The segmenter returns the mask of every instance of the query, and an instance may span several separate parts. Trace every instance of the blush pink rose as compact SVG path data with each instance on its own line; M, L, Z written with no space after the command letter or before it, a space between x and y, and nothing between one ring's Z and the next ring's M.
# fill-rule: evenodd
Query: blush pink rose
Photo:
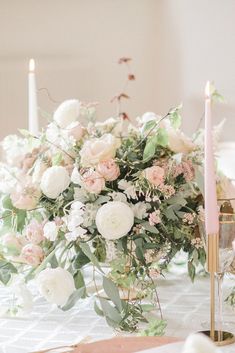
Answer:
M6 233L6 234L2 236L1 241L2 245L8 249L16 251L17 253L21 253L20 252L22 248L22 245L20 241L20 240L15 233Z
M164 169L158 166L151 166L153 167L146 168L144 172L145 177L149 182L155 186L158 186L162 184L164 180L165 173Z
M35 208L37 205L39 201L40 195L41 197L41 192L37 186L30 181L26 179L26 180L19 183L18 184L15 190L11 193L10 197L13 204L16 208L21 209L29 210Z
M78 122L76 122L72 124L68 127L68 135L73 137L76 141L80 141L82 137L83 137L85 133L85 128Z
M39 223L34 219L27 225L26 230L26 238L32 243L36 245L40 244L45 238L44 239L43 232L43 224Z
M102 175L106 181L113 181L117 179L120 174L120 170L118 165L115 163L114 159L110 159L99 163L97 167L97 169L98 173Z
M89 170L82 175L82 184L87 191L91 193L98 194L104 189L105 185L105 180L101 174L93 170Z
M42 261L44 257L44 254L42 249L40 246L33 244L27 244L22 248L21 255L21 259L28 264L35 267L39 265Z

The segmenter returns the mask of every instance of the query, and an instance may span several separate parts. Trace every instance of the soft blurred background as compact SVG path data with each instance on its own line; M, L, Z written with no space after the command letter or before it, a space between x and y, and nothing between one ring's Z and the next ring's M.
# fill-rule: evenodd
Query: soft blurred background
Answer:
M83 101L99 101L98 114L101 120L114 114L115 108L110 102L111 97L120 91L126 74L125 68L117 64L118 58L124 56L133 58L132 68L137 80L130 86L129 93L131 98L126 105L126 110L132 118L147 111L154 111L160 114L166 113L169 108L183 102L184 130L190 134L195 131L203 111L204 88L206 80L214 80L218 90L227 100L226 104L214 104L214 115L216 123L226 116L227 120L224 130L223 140L233 140L235 128L235 26L234 22L235 6L234 0L80 0L0 0L0 137L16 132L18 127L27 127L27 81L28 61L31 56L36 60L37 88L46 87L55 101L60 102L68 98L78 98ZM45 91L39 91L39 105L44 111L53 112L57 105L49 99ZM45 124L45 119L41 118L41 125Z

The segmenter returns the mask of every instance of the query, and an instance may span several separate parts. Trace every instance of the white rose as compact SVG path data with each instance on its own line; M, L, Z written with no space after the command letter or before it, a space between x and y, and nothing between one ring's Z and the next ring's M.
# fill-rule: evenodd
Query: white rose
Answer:
M44 237L51 241L55 241L57 237L58 233L58 227L54 221L48 221L50 222L46 222L43 228L43 231Z
M173 152L178 153L188 153L194 150L195 149L195 145L181 130L177 129L172 128L172 127L167 130L168 134L168 141L169 147Z
M50 303L54 303L58 305L58 306L62 306L66 304L70 296L75 290L75 286L73 277L70 272L60 267L55 268L48 268L40 272L40 273L37 277L37 281L38 289L41 295Z
M92 166L97 164L102 161L115 157L116 151L119 145L118 140L119 139L115 138L112 134L104 134L102 137L91 140L86 141L82 148L80 152L81 160L81 164L85 167Z
M53 166L49 168L43 173L40 186L42 191L48 198L55 199L68 187L70 183L70 179L69 175L67 171L64 167L60 166Z
M100 207L97 213L96 218L96 225L99 232L103 237L109 240L113 240L118 239L126 235L131 229L134 223L134 214L130 207L126 204L122 202L118 201L113 201L107 203Z
M76 99L70 99L72 100L67 100L60 104L56 111L54 113L54 117L53 117L56 122L61 128L65 128L73 122L76 121L79 115L81 103Z

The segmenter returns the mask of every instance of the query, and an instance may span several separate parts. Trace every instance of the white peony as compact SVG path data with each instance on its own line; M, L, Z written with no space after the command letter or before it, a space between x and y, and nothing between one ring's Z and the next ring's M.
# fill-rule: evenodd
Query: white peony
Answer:
M47 222L46 222L43 228L43 231L44 237L51 241L55 241L57 237L58 233L58 227L54 221L49 221Z
M109 240L113 240L118 239L126 235L131 229L134 223L134 214L131 208L126 204L122 202L118 201L113 201L107 203L100 207L97 213L96 218L96 225L99 232L103 237Z
M76 121L79 115L81 103L76 99L70 99L72 100L67 100L60 104L56 111L54 113L54 121L62 128L67 128L72 122Z
M58 306L62 306L66 304L70 296L75 290L75 286L73 277L70 272L60 267L55 268L48 268L40 272L36 279L39 292L48 302L57 304Z
M55 199L68 187L70 183L70 179L69 175L67 171L64 167L60 166L53 166L49 168L43 173L40 186L42 191L48 198Z
M99 138L95 138L91 140L86 141L83 146L80 152L82 166L86 167L95 165L102 161L107 160L111 158L115 158L116 150L119 146L119 141L116 137L111 134L104 134L103 136Z
M219 353L214 343L209 338L202 334L193 334L189 335L185 342L182 353Z

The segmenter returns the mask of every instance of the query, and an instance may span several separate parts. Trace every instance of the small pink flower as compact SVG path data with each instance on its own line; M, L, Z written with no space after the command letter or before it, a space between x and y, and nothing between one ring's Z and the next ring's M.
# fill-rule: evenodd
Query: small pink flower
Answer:
M165 174L164 169L158 166L151 166L153 167L146 168L144 172L145 173L145 177L149 182L155 186L158 186L162 184L163 183Z
M108 181L113 181L117 179L120 174L120 170L118 165L115 163L114 159L110 159L101 162L98 164L97 169L98 173L99 173Z
M43 224L39 223L34 219L27 225L26 230L26 238L33 244L37 245L43 241L44 240L43 231Z
M41 192L39 188L29 180L25 179L27 180L20 182L17 186L16 190L11 193L10 197L13 204L16 208L21 209L29 210L35 208L37 205L39 201L40 195L41 197Z
M84 187L87 191L91 193L98 194L104 189L105 185L105 180L102 175L95 171L91 169L90 169L82 175L82 183Z
M78 122L72 124L70 125L74 125L70 127L72 128L68 127L68 135L73 137L76 141L80 141L83 136L84 136L85 132L85 130L83 126Z
M159 186L159 189L162 193L166 199L167 199L174 195L175 194L175 190L173 186L171 185L165 185L163 184Z
M42 261L44 257L44 254L42 249L40 246L33 244L28 244L24 246L21 252L21 259L24 261L28 264L35 267L39 265Z
M189 224L189 225L193 224L195 216L195 214L191 213L185 213L183 217L183 222Z
M188 182L192 180L193 180L195 173L194 168L192 162L193 161L187 160L182 162L182 167L185 180Z
M160 212L160 210L157 210L155 211L151 213L150 212L149 219L149 223L151 226L155 226L153 225L161 223Z

